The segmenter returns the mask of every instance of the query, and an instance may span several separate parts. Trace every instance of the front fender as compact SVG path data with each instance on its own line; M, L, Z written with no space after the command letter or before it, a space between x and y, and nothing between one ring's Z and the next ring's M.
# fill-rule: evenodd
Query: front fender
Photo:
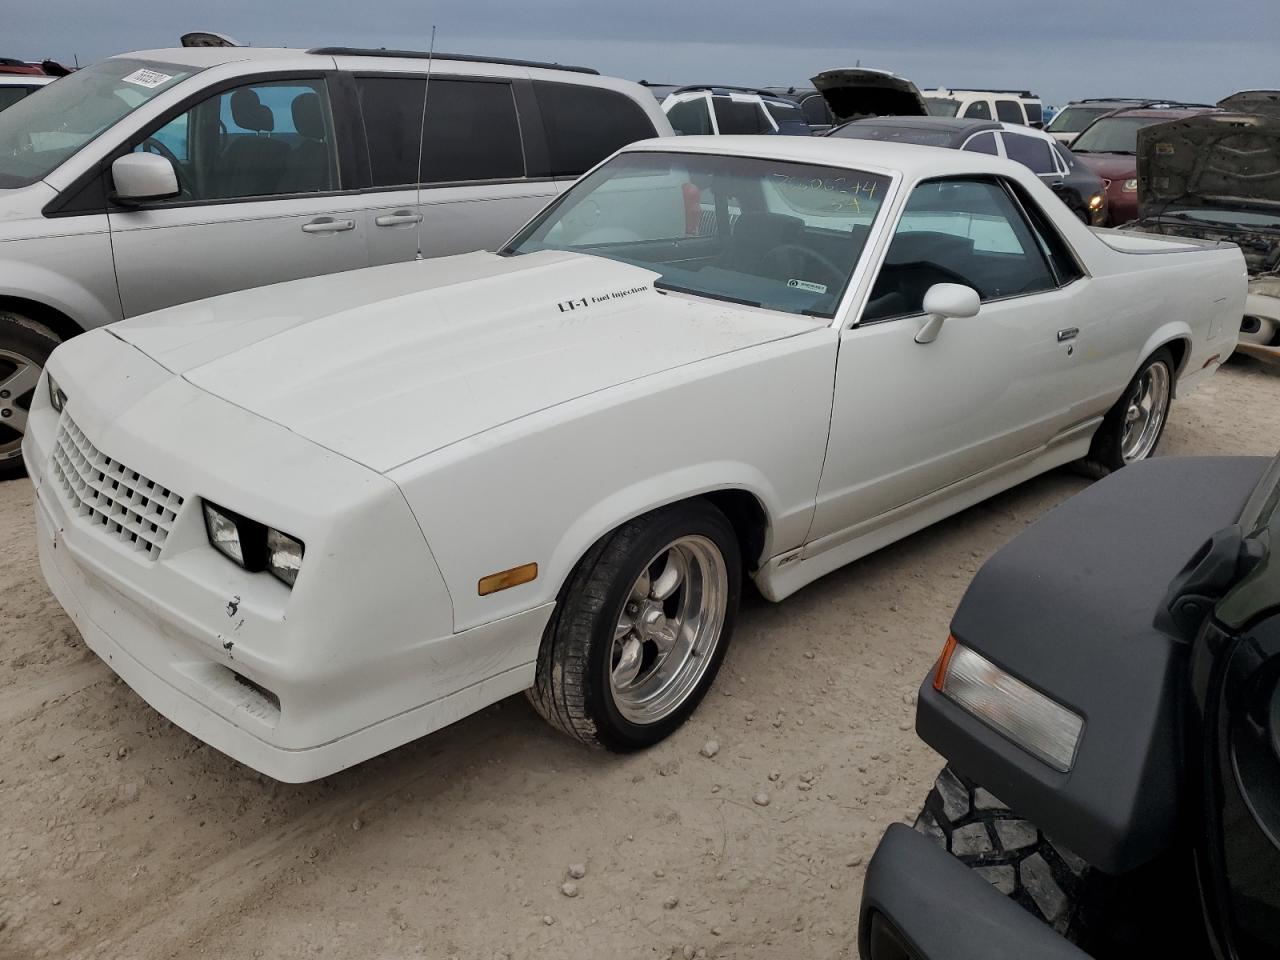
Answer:
M65 315L84 331L120 320L123 316L116 284L110 239L103 216L101 229L84 229L80 232L12 240L0 244L0 301L7 297L32 301Z

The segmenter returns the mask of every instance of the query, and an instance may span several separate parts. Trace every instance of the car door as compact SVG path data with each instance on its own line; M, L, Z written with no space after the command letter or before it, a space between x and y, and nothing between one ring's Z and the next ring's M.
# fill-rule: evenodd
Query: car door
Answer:
M362 74L355 78L368 145L371 184L368 211L370 262L379 264L413 260L419 249L426 258L497 248L557 194L555 180L545 171L532 171L526 141L539 133L528 129L537 116L524 119L517 107L516 84L528 82L499 77L433 75L428 86L425 76Z
M240 81L202 96L130 143L131 150L155 152L173 161L182 193L176 197L135 207L113 206L108 215L123 314L130 316L205 297L256 286L361 267L368 264L361 196L343 189L334 119L326 79L319 74Z
M817 539L859 526L883 514L1044 447L1082 418L1083 372L1074 344L1073 319L1089 292L1078 264L1041 210L1029 220L1020 190L1002 180L985 179L938 179L917 185L905 206L859 321L841 334L830 439L810 539ZM977 289L983 304L977 317L946 321L936 341L920 345L914 338L926 320L922 307L925 294L934 283L958 283Z

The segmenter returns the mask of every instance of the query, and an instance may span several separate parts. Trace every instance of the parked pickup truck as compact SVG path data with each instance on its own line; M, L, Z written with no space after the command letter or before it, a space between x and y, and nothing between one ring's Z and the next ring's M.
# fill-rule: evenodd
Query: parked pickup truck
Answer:
M1152 456L1177 393L1191 390L1232 352L1245 295L1243 260L1235 246L1090 231L1028 167L994 156L911 145L836 139L750 136L658 139L627 147L570 188L501 249L291 282L179 306L93 331L57 348L36 391L23 452L36 489L37 538L45 578L90 645L147 701L181 727L256 769L283 780L308 781L362 761L524 689L549 722L582 741L625 752L656 743L682 723L709 688L731 638L744 576L774 601L855 559L1050 468L1083 458L1098 473Z

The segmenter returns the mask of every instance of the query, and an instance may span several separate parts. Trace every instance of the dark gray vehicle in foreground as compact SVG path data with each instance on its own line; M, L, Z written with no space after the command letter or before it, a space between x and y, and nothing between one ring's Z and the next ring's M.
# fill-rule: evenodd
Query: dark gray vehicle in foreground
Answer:
M1280 956L1280 458L1179 458L1148 461L1125 468L1057 508L997 553L978 573L955 614L943 654L919 693L916 732L948 760L915 825L890 826L869 866L862 901L858 947L869 960L968 960L1172 957L1259 960Z

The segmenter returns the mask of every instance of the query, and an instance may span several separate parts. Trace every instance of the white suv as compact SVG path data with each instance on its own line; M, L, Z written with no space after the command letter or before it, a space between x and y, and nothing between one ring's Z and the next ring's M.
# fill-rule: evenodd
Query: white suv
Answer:
M309 50L213 47L156 50L113 57L65 77L0 114L0 480L21 472L20 446L32 392L45 359L59 340L122 318L238 289L362 267L497 247L578 176L628 142L672 133L651 93L634 83L599 76L585 68L440 54L434 58L428 89L426 55L400 51L324 48Z
M1039 129L1043 127L1043 107L1041 99L1030 91L1002 90L963 90L947 88L923 91L931 115L996 121L1024 125Z

